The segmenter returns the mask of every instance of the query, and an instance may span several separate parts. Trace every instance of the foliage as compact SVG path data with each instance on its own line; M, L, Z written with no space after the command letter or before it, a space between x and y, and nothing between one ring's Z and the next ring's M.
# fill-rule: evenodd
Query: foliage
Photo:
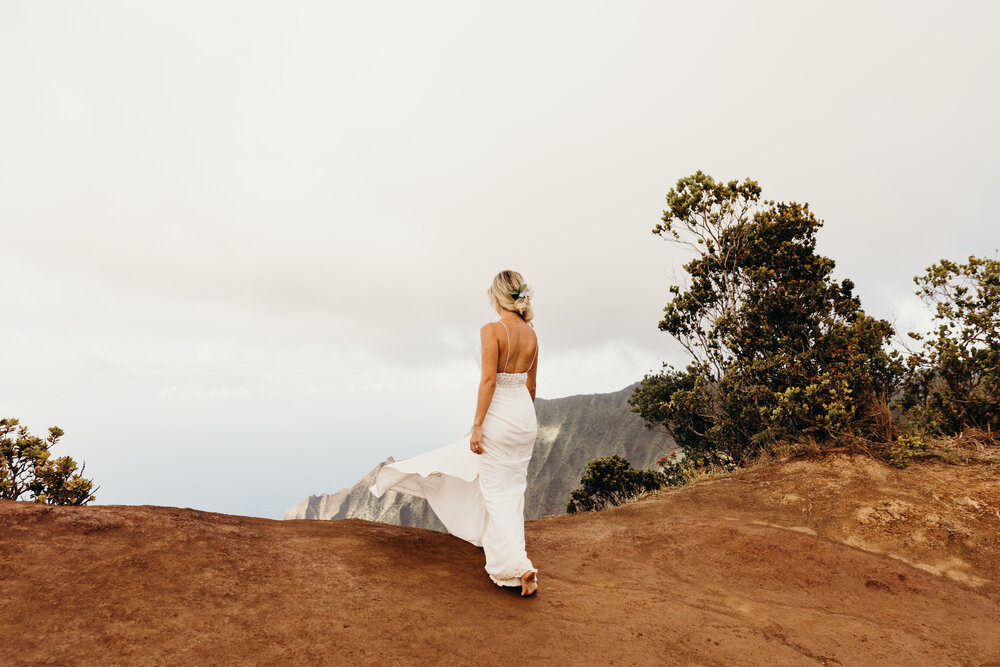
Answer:
M922 349L910 355L901 406L907 415L927 430L944 434L956 434L967 428L976 428L989 433L1000 428L1000 260L971 256L965 264L942 260L928 268L925 275L913 278L919 289L916 294L934 310L935 329L925 335L909 334L923 344Z
M833 281L834 260L815 254L816 232L822 224L804 204L760 201L760 187L755 181L720 183L700 171L679 181L667 196L668 209L652 232L697 253L684 267L689 278L686 287L674 285L659 328L679 341L691 358L683 371L666 366L661 373L647 376L633 394L630 405L649 424L662 423L691 457L712 465L739 465L782 440L807 435L822 440L839 433L866 436L872 413L897 384L902 368L898 359L885 351L893 331L888 322L865 315L850 280Z
M885 451L885 460L892 465L898 468L905 468L909 461L916 456L924 453L928 451L927 445L920 436L912 434L899 435L893 446Z
M0 499L17 500L26 495L38 503L57 505L84 505L94 500L92 481L83 477L84 467L77 470L77 463L68 456L52 458L51 450L65 433L57 427L51 427L47 438L43 439L30 434L27 427L20 425L18 419L4 418L0 420Z
M670 455L656 461L662 467L665 480L665 486L676 487L682 486L688 483L696 467L696 461L688 457L678 456L675 449Z
M571 490L571 499L566 508L567 513L600 510L619 505L643 492L660 489L667 484L666 475L658 471L632 468L628 460L618 454L591 460L581 478L581 487Z

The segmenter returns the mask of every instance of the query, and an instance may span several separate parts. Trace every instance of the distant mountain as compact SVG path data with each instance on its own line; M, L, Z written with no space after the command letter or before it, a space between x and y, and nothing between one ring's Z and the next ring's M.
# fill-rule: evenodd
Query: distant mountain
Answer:
M442 531L446 530L425 499L389 491L380 498L376 498L368 489L374 483L376 471L384 464L395 460L391 457L361 478L355 485L332 494L313 495L286 512L284 519L312 519L327 520L351 518L359 518L398 525L419 527Z
M613 393L570 396L557 399L537 399L535 403L538 420L538 434L529 468L525 507L526 518L532 519L564 513L571 489L577 487L588 462L595 458L617 454L624 456L636 467L652 467L657 459L674 447L672 439L660 429L647 430L640 416L629 411L628 400L636 384ZM380 464L352 487L334 493L311 496L288 511L284 519L328 519L357 518L394 524L445 530L425 500L389 491L380 500L368 492Z

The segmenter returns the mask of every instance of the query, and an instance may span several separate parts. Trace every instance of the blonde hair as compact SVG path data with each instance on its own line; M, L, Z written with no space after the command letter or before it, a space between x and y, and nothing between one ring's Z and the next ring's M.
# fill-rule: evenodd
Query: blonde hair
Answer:
M517 293L524 280L521 274L515 271L505 270L497 274L487 292L491 306L495 308L499 307L519 314L527 322L533 319L533 309L529 299L522 299L516 302L510 291Z

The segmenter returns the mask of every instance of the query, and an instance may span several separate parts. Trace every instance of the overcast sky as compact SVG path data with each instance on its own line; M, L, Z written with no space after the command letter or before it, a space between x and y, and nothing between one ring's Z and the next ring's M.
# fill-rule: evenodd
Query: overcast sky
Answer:
M57 450L86 461L101 503L160 504L277 518L307 495L347 487L389 454L399 459L450 442L470 428L478 377L473 355L480 325L492 317L484 292L495 272L513 267L533 285L541 350L538 391L542 398L618 390L680 354L655 326L684 255L650 233L676 180L700 168L719 179L753 177L769 199L807 201L824 221L817 250L837 261L838 276L854 279L866 309L907 329L926 320L910 279L939 258L992 255L997 247L999 5L987 2L479 2L0 1L0 416L18 417L36 433L56 424L68 433Z

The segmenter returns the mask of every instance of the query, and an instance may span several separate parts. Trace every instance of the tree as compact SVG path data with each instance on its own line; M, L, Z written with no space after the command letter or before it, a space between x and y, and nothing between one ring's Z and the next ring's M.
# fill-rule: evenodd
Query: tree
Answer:
M698 170L693 176L680 179L667 196L668 210L664 211L660 224L654 226L653 233L695 252L697 259L684 266L691 278L689 290L682 293L679 285L672 285L668 291L675 296L665 309L665 315L659 326L677 339L692 358L694 365L705 369L713 376L721 376L729 355L712 328L717 321L738 324L738 314L745 300L746 286L740 283L733 269L747 246L747 224L760 206L761 187L754 181L720 183Z
M910 355L904 393L899 405L924 428L944 434L955 434L970 426L988 431L1000 429L1000 260L970 256L964 265L944 259L929 267L924 275L913 278L919 289L916 293L929 306L934 308L935 329L926 335L909 334L923 343L922 349Z
M671 297L659 327L680 342L691 358L683 371L668 366L660 373L647 376L633 394L630 405L648 424L662 423L696 462L736 465L781 440L808 435L821 440L837 434L890 437L889 433L874 433L886 420L876 418L899 379L900 361L884 350L893 331L888 322L865 315L850 280L833 280L834 261L815 253L817 231L822 225L805 204L760 201L760 186L754 181L720 183L700 171L679 181L667 196L668 208L653 233L695 251L695 257L684 266L689 284L670 286Z
M0 499L17 500L26 495L35 502L56 505L83 505L95 500L93 482L83 477L85 466L77 470L77 463L67 455L53 459L50 451L65 433L57 427L50 427L48 438L43 439L30 434L27 427L20 425L18 419L4 418L0 420Z
M567 512L600 510L619 505L643 492L657 490L667 485L666 475L658 471L632 468L628 460L618 454L591 460L581 478L581 487L571 490L571 499L567 506Z

